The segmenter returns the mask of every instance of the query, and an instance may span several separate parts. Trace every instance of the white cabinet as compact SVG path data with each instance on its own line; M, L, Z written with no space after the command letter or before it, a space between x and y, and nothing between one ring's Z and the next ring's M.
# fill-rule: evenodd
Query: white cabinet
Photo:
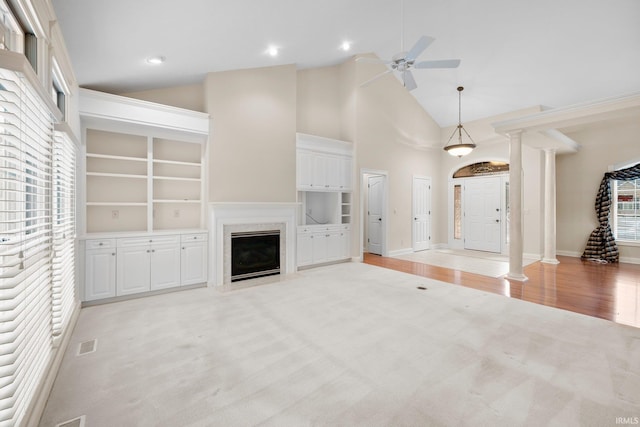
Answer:
M313 233L309 232L303 230L298 232L297 237L297 266L304 266L309 265L313 263Z
M150 257L150 251L147 246L134 246L132 247L118 248L117 255L117 279L116 283L118 296L150 291L150 277L149 273Z
M346 191L351 189L351 169L352 161L351 156L341 155L334 155L318 152L303 150L298 150L297 157L297 187L299 190L320 191Z
M128 238L118 239L117 266L117 295L126 295L153 290L157 290L180 286L180 235L169 235L167 236L156 236L136 238Z
M92 239L86 240L85 258L86 262L85 301L89 301L177 287L185 285L207 282L207 232L183 234L147 234L135 237L122 237L111 239Z
M199 234L185 235L182 236L181 251L181 285L187 285L207 282L207 236L204 232Z
M155 244L151 245L150 274L150 286L151 290L157 290L180 286L181 284L181 256L180 245L173 244Z
M84 300L89 301L105 298L115 297L116 293L116 247L115 240L107 239L105 240L90 240L86 241L85 291Z
M297 263L298 267L342 260L349 258L349 245L350 240L349 231L350 229L348 225L332 225L326 226L308 226L298 227L297 244Z

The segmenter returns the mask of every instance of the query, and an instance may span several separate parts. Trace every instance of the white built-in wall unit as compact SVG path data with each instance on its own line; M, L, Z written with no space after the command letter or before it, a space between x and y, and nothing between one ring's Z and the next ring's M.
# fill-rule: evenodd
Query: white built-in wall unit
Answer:
M206 182L205 158L209 128L209 115L202 113L88 90L80 89L80 110L84 146L84 210L82 242L84 247L85 262L83 301L87 302L207 283L207 240L205 208Z
M298 200L301 204L297 233L297 266L301 267L350 259L351 208L353 173L353 148L351 143L307 134L297 133L297 179Z
M79 312L79 300L76 294L76 244L75 173L79 131L77 117L74 113L75 78L52 10L43 2L11 2L11 9L5 1L0 1L0 419L0 426L37 425Z

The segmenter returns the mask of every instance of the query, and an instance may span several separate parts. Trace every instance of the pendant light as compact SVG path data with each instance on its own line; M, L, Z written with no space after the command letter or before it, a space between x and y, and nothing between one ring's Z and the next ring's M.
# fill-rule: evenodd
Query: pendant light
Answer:
M460 157L469 154L476 146L471 137L464 128L461 122L461 93L465 88L461 86L457 88L459 95L459 123L457 127L451 135L447 143L444 148L450 155ZM450 144L455 134L457 133L457 143ZM463 142L463 130L469 141L470 142Z

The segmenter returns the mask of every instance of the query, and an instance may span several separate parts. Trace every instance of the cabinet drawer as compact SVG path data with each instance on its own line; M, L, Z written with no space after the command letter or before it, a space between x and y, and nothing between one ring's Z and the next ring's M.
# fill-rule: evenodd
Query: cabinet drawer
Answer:
M96 239L94 240L86 240L85 245L86 249L100 249L115 248L116 246L116 240L114 239Z
M187 234L181 235L181 243L206 241L208 240L207 233L199 233L195 234Z
M180 235L163 235L161 236L152 236L140 237L124 238L118 239L117 244L119 248L148 245L153 244L178 244L180 241Z

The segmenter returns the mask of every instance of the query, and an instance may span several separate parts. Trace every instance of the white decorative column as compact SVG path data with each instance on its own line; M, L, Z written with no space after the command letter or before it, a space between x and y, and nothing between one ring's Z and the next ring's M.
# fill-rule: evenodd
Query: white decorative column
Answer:
M544 200L544 253L542 263L557 264L560 262L556 259L556 165L556 149L544 149L545 157Z
M523 234L522 201L522 130L507 133L510 139L509 192L509 201L510 223L509 232L510 236L509 249L509 272L506 277L513 280L524 281L528 279L523 272Z

